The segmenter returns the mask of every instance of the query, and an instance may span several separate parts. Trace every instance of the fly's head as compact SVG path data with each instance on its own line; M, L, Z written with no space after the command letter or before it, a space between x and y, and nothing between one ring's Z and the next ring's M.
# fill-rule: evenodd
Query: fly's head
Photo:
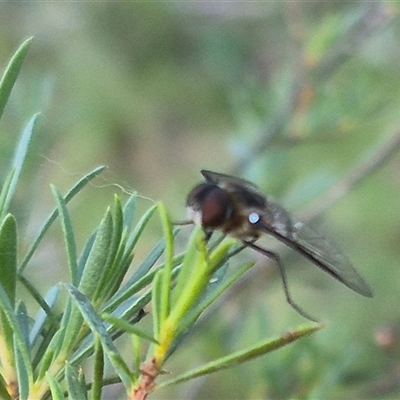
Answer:
M260 234L259 225L261 220L261 216L266 205L266 201L265 197L246 185L241 185L239 181L226 181L223 179L217 182L206 178L206 182L200 184L193 188L189 194L186 201L189 219L207 231L218 230L240 239L254 239L258 238Z
M206 230L214 230L219 229L223 230L223 227L232 216L233 209L230 197L227 192L215 184L209 182L205 182L198 185L192 189L187 197L186 205L189 219Z

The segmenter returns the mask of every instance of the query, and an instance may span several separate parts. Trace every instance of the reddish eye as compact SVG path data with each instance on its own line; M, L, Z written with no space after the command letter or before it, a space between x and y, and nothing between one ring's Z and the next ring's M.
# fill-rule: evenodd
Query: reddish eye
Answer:
M231 216L232 208L230 199L227 193L216 185L211 183L202 183L194 188L189 194L187 200L187 206L192 208L192 209L201 213L201 220L203 228L218 228Z

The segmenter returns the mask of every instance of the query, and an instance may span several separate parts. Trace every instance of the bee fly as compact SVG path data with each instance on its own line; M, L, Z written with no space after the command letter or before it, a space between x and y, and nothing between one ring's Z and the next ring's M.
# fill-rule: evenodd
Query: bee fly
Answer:
M267 199L253 183L231 176L205 170L200 171L206 181L199 184L190 191L186 201L189 223L194 223L202 227L209 237L215 229L240 240L244 245L258 252L275 261L279 269L287 302L300 314L310 320L317 321L293 301L289 290L285 270L279 254L260 247L256 242L262 234L269 234L293 249L307 259L354 291L366 297L372 297L372 292L369 286L354 268L346 256L341 253L337 248L302 222L294 220L285 209Z

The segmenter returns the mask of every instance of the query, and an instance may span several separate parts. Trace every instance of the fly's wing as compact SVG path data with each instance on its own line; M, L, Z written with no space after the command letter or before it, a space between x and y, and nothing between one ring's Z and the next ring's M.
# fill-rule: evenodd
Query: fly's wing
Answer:
M224 174L220 174L219 172L207 171L206 169L202 169L200 172L208 182L212 182L221 187L233 185L234 186L241 186L251 192L258 193L256 194L262 195L262 194L256 185L253 183L244 179L238 178L235 176Z
M276 204L268 202L268 206L260 221L260 228L295 250L335 278L356 292L364 296L372 297L372 291L368 285L355 269L347 258L336 246L314 231L308 226L302 222L294 221L286 210Z

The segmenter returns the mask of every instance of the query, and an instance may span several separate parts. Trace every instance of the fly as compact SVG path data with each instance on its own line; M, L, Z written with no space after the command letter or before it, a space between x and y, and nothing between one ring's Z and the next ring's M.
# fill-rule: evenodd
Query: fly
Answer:
M209 236L215 229L240 240L244 246L251 248L273 260L277 265L281 276L284 292L288 303L302 316L313 321L317 321L296 304L292 298L289 289L284 266L279 255L258 245L256 241L264 234L269 234L293 249L323 270L354 291L366 297L372 297L372 290L351 264L347 257L338 250L335 245L328 241L305 224L296 220L282 207L266 198L254 184L248 181L228 175L204 170L200 171L206 181L194 187L187 196L186 204L190 223L194 223L202 227Z

